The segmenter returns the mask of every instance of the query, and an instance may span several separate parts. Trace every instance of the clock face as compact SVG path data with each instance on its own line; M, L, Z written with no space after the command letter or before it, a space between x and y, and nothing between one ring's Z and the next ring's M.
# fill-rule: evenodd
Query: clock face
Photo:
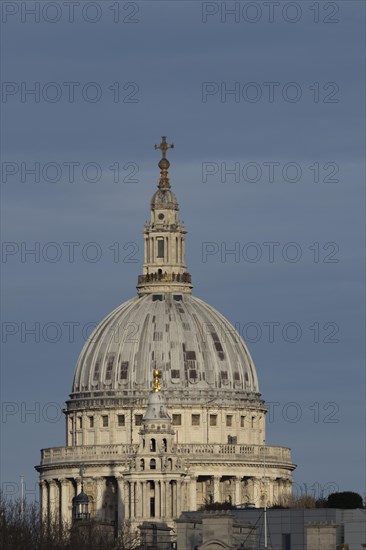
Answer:
M162 220L163 220L165 216L164 215L163 213L159 213L158 216L159 219Z

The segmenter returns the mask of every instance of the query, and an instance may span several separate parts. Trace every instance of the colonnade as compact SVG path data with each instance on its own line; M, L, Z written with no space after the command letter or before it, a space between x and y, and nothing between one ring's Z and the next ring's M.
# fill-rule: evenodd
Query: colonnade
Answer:
M264 494L268 505L278 501L281 497L291 494L291 481L280 478L267 478L265 483L262 477L253 477L209 475L186 475L172 480L157 476L153 479L136 475L108 477L91 477L84 480L84 491L89 497L89 512L100 519L113 521L116 512L120 525L125 519L140 522L154 518L168 521L175 519L184 511L195 511L208 502L223 502L227 501L236 506L251 504L258 508L264 505ZM72 499L82 491L81 478L46 479L40 482L41 511L43 521L57 521L72 524ZM107 493L113 500L113 512L109 518L105 517L104 505ZM108 494L107 479L113 487L113 491Z

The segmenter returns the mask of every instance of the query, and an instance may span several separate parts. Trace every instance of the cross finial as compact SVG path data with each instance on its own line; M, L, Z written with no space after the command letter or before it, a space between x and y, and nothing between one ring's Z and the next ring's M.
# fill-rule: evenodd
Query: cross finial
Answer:
M162 142L159 144L155 144L155 149L160 149L162 152L162 158L166 159L166 151L170 148L174 148L174 144L168 144L166 140L166 136L162 136Z

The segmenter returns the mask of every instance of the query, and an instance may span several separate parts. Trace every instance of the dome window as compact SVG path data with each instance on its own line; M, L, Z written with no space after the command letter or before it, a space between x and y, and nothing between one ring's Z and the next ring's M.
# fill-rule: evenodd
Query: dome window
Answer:
M190 369L189 372L189 377L191 381L196 381L197 379L197 370L195 369Z
M226 371L221 371L221 373L220 374L222 383L227 384L228 382L228 372Z
M105 378L106 381L111 381L114 362L115 356L114 354L109 354L106 371Z
M128 376L128 372L129 362L127 361L125 361L121 363L120 370L120 377L119 375L120 380L127 380Z
M98 357L98 360L96 362L93 375L93 381L98 381L99 377L100 365L100 360Z
M158 301L163 301L163 295L161 294L153 294L152 296L152 300L153 302Z
M173 299L178 302L178 301L182 301L182 295L173 295Z

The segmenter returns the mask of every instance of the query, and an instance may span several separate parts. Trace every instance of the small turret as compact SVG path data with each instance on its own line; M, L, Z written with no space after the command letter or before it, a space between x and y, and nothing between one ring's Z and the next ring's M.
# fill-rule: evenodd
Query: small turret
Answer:
M165 453L171 450L175 433L172 427L172 420L168 413L166 403L161 390L160 380L161 374L159 370L155 368L154 373L153 388L149 395L146 412L142 420L142 428L140 433L143 437L143 448L148 449L153 452L159 451Z

